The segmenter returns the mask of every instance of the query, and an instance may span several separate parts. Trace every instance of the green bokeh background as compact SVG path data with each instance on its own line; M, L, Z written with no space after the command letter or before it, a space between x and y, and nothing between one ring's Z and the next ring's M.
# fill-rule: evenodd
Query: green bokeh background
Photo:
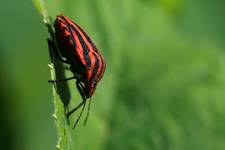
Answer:
M71 132L74 150L213 150L225 150L225 144L225 17L225 0L219 0L100 0L46 0L46 6L49 13L53 18L56 14L64 13L82 26L92 38L106 59L107 65L105 76L99 84L92 100L91 114L87 126L83 127L81 122L75 131ZM51 86L46 81L51 78L47 64L51 61L49 59L46 39L48 35L47 30L42 21L41 17L35 9L32 2L28 0L12 1L1 1L0 16L1 20L0 27L0 138L0 149L7 150L51 150L56 149L57 138L54 120L51 115L54 111ZM81 100L75 87L75 81L69 81L72 95L70 108Z

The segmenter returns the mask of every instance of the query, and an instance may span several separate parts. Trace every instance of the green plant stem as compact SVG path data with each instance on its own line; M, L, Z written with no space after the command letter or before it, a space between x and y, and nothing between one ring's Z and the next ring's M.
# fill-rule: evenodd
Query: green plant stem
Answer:
M69 133L69 129L67 124L67 120L65 116L65 111L64 109L65 107L62 100L60 96L57 92L57 86L54 84L52 84L53 94L53 99L55 110L53 116L55 120L55 123L57 131L58 141L56 147L57 149L62 150L67 150L71 149L72 141L71 137ZM55 42L54 29L50 18L44 6L44 1L42 0L33 0L33 2L38 11L42 16L43 17L43 21L48 29L48 31L50 35L50 39L54 42ZM60 62L57 62L57 59L53 58L56 56L52 55L51 56L52 53L50 49L50 54L51 63L48 65L50 69L51 76L51 80L55 80L57 75L57 73L61 72L61 74L64 74L63 70L56 70L56 68L60 68L60 67L56 65L61 65Z

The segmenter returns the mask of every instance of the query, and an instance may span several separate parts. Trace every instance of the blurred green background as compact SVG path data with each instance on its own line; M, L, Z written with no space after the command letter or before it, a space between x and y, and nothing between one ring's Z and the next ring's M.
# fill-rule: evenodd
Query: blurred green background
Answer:
M225 150L225 144L225 17L225 0L108 0L46 0L46 6L50 15L54 18L56 14L63 13L71 18L83 27L92 38L106 59L107 65L105 76L99 84L93 97L90 116L87 126L83 127L81 121L76 130L71 132L74 150ZM0 96L0 150L51 150L56 149L57 138L54 120L51 115L54 111L51 86L46 81L51 78L47 64L51 61L49 59L46 39L48 34L40 16L34 7L32 1L27 0L13 1L1 1L0 14L1 18L0 29ZM75 81L69 81L72 95L70 108L81 100L75 87Z

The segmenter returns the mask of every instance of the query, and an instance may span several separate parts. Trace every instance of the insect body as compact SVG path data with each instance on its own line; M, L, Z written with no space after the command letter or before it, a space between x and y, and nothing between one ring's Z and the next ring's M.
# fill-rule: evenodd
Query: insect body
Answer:
M63 15L57 15L54 25L55 29L55 35L56 39L55 40L56 46L59 50L53 50L57 53L57 56L61 56L65 57L59 59L70 65L70 69L74 75L74 77L63 80L76 79L77 88L83 98L83 102L81 103L75 108L67 114L68 117L74 112L81 106L83 106L83 108L79 116L79 117L74 126L75 127L78 122L81 115L84 109L87 100L93 95L96 88L97 84L101 79L104 73L106 66L104 59L89 36L86 34L82 28L67 17ZM48 40L49 44L52 42Z

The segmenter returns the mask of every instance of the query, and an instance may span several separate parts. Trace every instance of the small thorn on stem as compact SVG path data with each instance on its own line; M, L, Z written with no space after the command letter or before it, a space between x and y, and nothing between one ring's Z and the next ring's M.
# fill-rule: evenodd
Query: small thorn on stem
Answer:
M60 147L57 143L56 148L59 149L60 149Z
M48 64L48 66L50 69L54 69L53 68L52 64Z
M58 119L57 118L56 114L52 114L52 116L54 119Z

